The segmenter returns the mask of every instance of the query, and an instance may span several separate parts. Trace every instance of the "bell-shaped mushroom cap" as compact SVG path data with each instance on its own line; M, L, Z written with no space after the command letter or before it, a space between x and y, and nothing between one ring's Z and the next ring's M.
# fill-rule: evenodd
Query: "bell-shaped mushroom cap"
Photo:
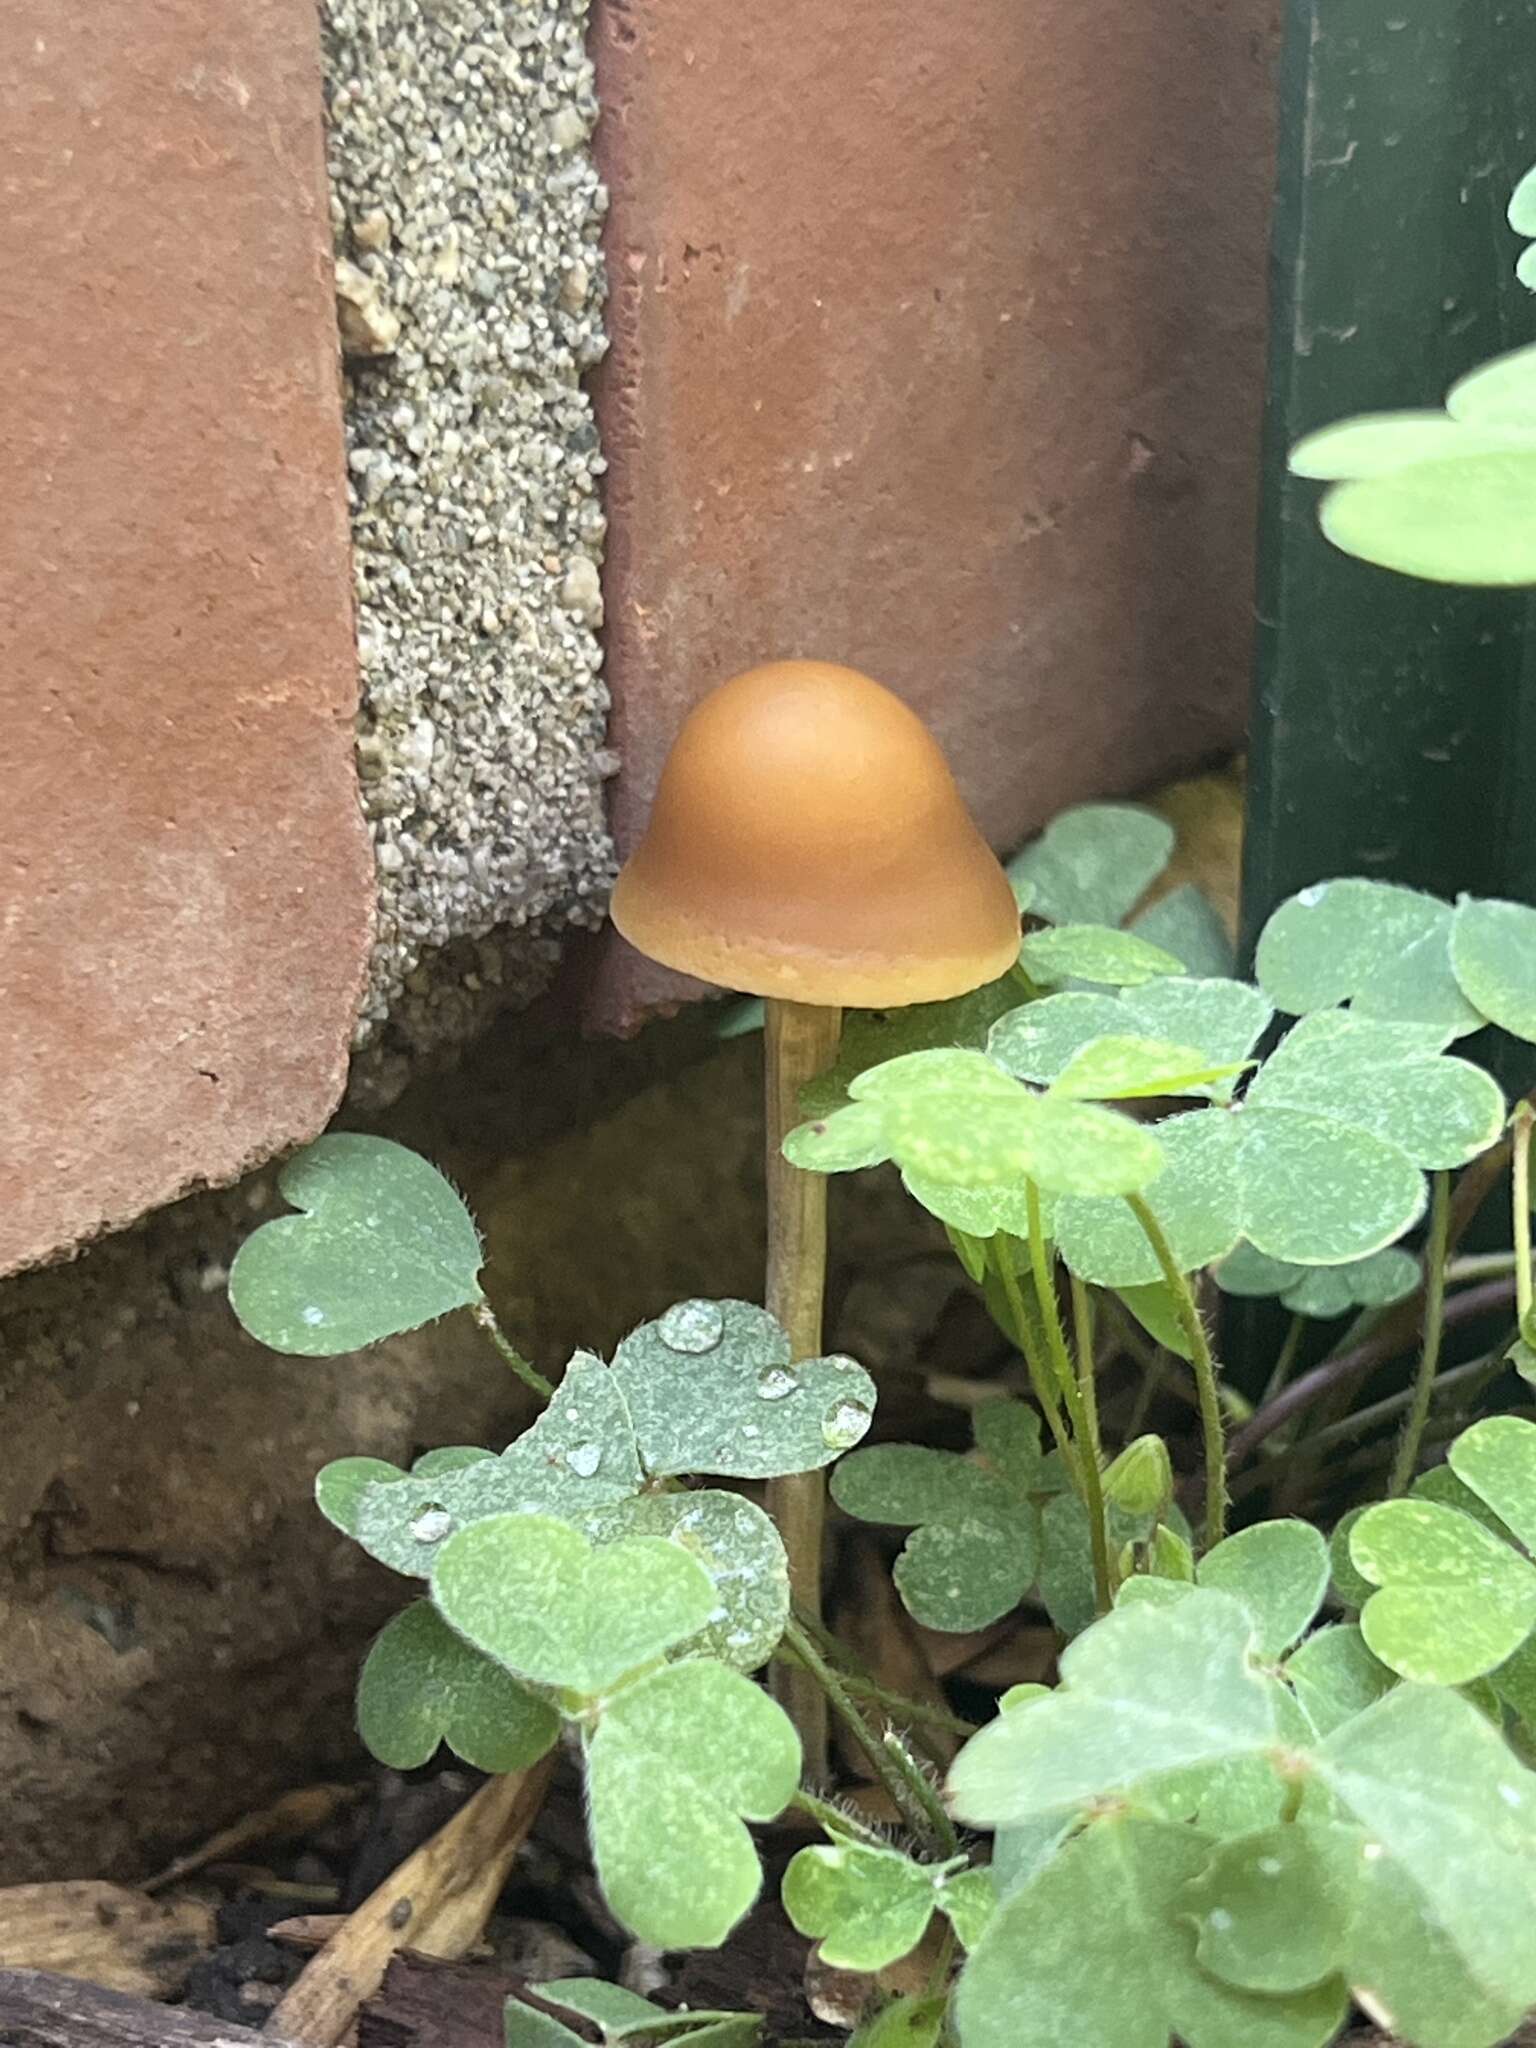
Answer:
M612 901L613 922L636 948L658 962L729 989L812 1004L885 1008L950 997L1001 975L1017 958L1020 919L1010 885L963 804L942 753L922 722L892 693L855 670L819 662L790 660L753 669L720 685L689 714L666 761L645 836L619 877Z

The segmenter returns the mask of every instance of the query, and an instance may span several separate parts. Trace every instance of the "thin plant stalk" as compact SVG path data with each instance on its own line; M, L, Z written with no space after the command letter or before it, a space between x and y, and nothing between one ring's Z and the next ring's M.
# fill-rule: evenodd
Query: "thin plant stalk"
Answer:
M1516 1105L1512 1119L1512 1188L1517 1320L1523 1335L1532 1304L1530 1156L1532 1129L1536 1114L1528 1098Z
M1042 1411L1056 1447L1069 1471L1076 1473L1077 1453L1062 1415L1055 1378L1041 1354L1040 1333L1034 1328L1010 1250L1017 1241L1001 1234L987 1241L991 1269L997 1274L1014 1326L1015 1339L1025 1363L1033 1392Z
M1295 1366L1301 1343L1305 1333L1308 1319L1299 1313L1293 1312L1290 1324L1261 1399L1261 1405L1273 1399L1288 1381Z
M1100 1457L1101 1443L1098 1405L1096 1340L1093 1304L1086 1283L1069 1270L1069 1279L1078 1370L1078 1381L1093 1456Z
M1387 1490L1390 1498L1405 1493L1416 1469L1426 1422L1428 1418L1445 1326L1445 1278L1450 1226L1450 1175L1442 1169L1433 1175L1431 1218L1426 1254L1423 1335L1410 1403L1401 1432Z
M1198 1306L1158 1219L1144 1197L1134 1193L1125 1197L1149 1242L1173 1299L1176 1316L1190 1349L1190 1361L1195 1379L1204 1450L1205 1477L1204 1546L1211 1549L1225 1537L1228 1504L1225 1437L1217 1367Z
M473 1305L470 1311L473 1318L514 1373L542 1400L547 1402L555 1392L555 1386L517 1351L504 1334L488 1302L482 1300Z
M792 1618L786 1625L783 1642L848 1731L896 1809L913 1831L946 1854L953 1854L956 1841L954 1828L939 1808L943 1829L938 1828L931 1807L932 1789L913 1761L875 1736L831 1664L823 1657L808 1631Z
M770 999L765 1001L765 1065L767 1245L765 1304L789 1337L792 1363L820 1354L826 1263L826 1177L794 1168L783 1156L783 1138L801 1121L800 1090L833 1060L841 1031L841 1011L835 1008ZM792 1596L807 1613L820 1617L826 1483L820 1470L770 1479L765 1503L785 1546ZM820 1783L827 1763L827 1701L823 1690L807 1670L779 1667L769 1680L800 1736L809 1780Z
M1079 1450L1077 1469L1079 1488L1088 1515L1097 1613L1107 1613L1113 1600L1114 1582L1111 1574L1107 1520L1097 1450L1061 1321L1054 1279L1043 1230L1038 1188L1032 1180L1026 1184L1030 1255L1036 1294L1044 1322L1048 1347L1071 1423L1073 1439Z

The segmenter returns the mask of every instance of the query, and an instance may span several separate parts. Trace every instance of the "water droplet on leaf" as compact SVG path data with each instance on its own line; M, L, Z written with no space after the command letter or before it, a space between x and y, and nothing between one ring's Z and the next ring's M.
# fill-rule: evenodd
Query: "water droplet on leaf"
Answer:
M675 1305L662 1316L657 1325L658 1334L669 1349L682 1353L698 1355L714 1349L724 1336L725 1316L715 1303L703 1300L691 1300Z
M428 1507L410 1525L412 1537L422 1544L438 1543L449 1534L453 1527L453 1518L448 1512L438 1507Z
M566 1455L566 1463L571 1472L582 1478L591 1478L597 1471L602 1461L603 1452L601 1446L594 1442L583 1442L570 1448Z
M766 1368L759 1374L756 1385L756 1392L759 1398L770 1401L776 1401L784 1398L797 1390L799 1386L798 1378L792 1370L785 1366L776 1365Z
M314 1305L308 1305L302 1312L302 1319L306 1325L315 1326L322 1324L325 1319L324 1310Z
M822 1421L822 1436L827 1446L838 1449L846 1449L859 1441L866 1432L872 1419L870 1409L863 1403L851 1400L837 1402L828 1412Z

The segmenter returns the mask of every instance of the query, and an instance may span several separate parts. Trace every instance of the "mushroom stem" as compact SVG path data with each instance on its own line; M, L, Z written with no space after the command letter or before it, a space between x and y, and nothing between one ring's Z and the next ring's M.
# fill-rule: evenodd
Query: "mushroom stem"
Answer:
M783 1136L803 1120L799 1099L802 1086L833 1061L841 1029L841 1009L771 998L765 1000L767 1248L766 1307L788 1333L792 1362L820 1355L826 1258L826 1177L794 1168L782 1155ZM825 1489L823 1473L816 1471L769 1480L766 1503L786 1549L792 1598L805 1613L820 1618ZM813 1674L801 1666L774 1666L772 1685L802 1739L806 1781L814 1785L824 1777L827 1745L827 1702Z

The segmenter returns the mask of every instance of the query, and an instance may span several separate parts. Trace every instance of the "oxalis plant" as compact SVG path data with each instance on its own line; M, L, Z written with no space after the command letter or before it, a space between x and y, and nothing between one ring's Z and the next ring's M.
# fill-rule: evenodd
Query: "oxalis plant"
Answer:
M338 1529L420 1589L368 1652L357 1699L362 1737L381 1762L408 1770L447 1749L492 1774L525 1769L563 1738L585 1772L593 1862L610 1907L637 1938L665 1949L721 1944L761 1890L752 1825L797 1809L821 1836L788 1862L782 1904L828 1965L878 1979L921 1950L927 1988L871 2005L858 2048L1103 2048L1312 2048L1338 2033L1354 2005L1421 2048L1494 2048L1536 2002L1536 1434L1518 1391L1536 1376L1531 1267L1530 1100L1511 1105L1464 1045L1487 1025L1536 1043L1536 908L1341 877L1282 903L1240 980L1209 909L1185 891L1135 915L1170 852L1168 827L1134 807L1090 806L1064 815L1009 871L1026 926L1006 970L948 1000L853 1010L810 1031L769 1003L772 1155L803 1179L888 1166L936 1219L1018 1360L975 1407L970 1451L865 1439L878 1390L854 1360L818 1354L821 1213L780 1175L777 1300L795 1305L795 1332L752 1302L686 1300L627 1336L609 1360L579 1352L552 1385L503 1334L481 1287L482 1244L460 1196L427 1162L377 1137L329 1135L287 1165L279 1185L296 1212L260 1227L234 1261L229 1292L242 1323L278 1351L330 1356L465 1310L544 1405L512 1445L436 1449L411 1468L344 1458L318 1475L318 1504ZM982 1728L881 1687L792 1590L784 1534L748 1491L761 1481L805 1569L818 1544L822 1474L842 1515L891 1530L894 1592L925 1629L962 1635L1042 1608L1058 1634L1055 1682L1013 1685ZM1474 405L1438 424L1337 429L1329 533L1367 558L1451 580L1532 580L1491 514L1476 556L1424 550L1451 488L1491 503L1531 462L1522 421ZM762 2029L753 2014L670 2012L613 1985L572 1979L508 2007L508 2048L677 2040L749 2048ZM1287 1332L1244 1396L1224 1382L1208 1311L1220 1293L1280 1303ZM876 1830L828 1792L804 1703L814 1694L862 1753L896 1823ZM1145 1423L1155 1399L1184 1395L1199 1424L1196 1470ZM1511 1219L1508 1251L1463 1254L1470 1217L1502 1200ZM1504 1325L1478 1356L1441 1370L1446 1332ZM923 1748L934 1722L966 1739L941 1783ZM1109 1366L1143 1375L1131 1404L1100 1401ZM1362 1403L1376 1368L1412 1351L1412 1372ZM1317 1518L1251 1518L1255 1502L1318 1504ZM761 1680L792 1671L794 1720Z

